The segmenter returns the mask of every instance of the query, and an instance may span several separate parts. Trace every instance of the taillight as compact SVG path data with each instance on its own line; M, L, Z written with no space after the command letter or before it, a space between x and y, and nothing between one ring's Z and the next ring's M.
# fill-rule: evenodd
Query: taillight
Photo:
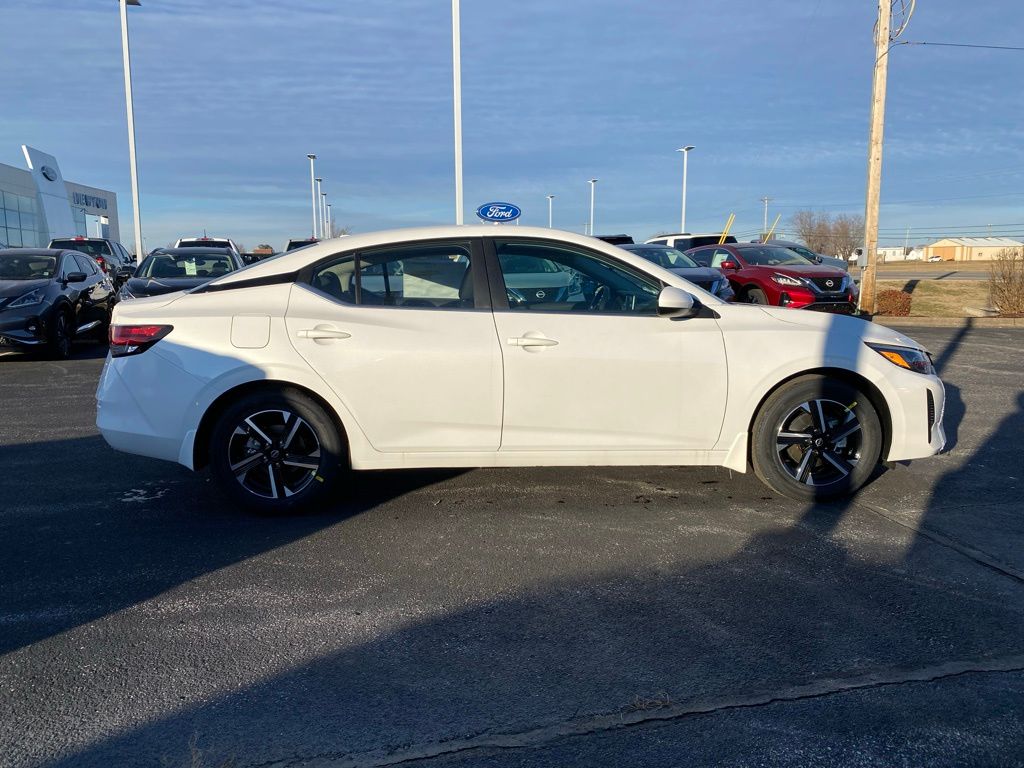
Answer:
M100 256L96 256L95 260L101 269L106 273L107 269L106 260Z
M109 347L112 357L121 357L141 353L169 334L174 328L170 325L111 325L109 331Z

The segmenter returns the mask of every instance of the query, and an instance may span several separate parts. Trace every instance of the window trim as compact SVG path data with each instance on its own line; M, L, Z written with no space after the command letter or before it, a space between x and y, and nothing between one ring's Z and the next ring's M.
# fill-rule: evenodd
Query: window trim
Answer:
M525 313L521 311L512 309L508 302L504 277L501 271L494 240L499 239L519 243L546 246L580 251L601 261L609 262L626 273L658 285L659 291L667 285L657 278L615 257L587 247L543 238L496 235L484 237L488 268L489 284L491 304L494 312L506 312L524 316L528 315L583 316L602 316L644 318L658 317L656 310L651 314L620 312L598 312L594 311L578 312L531 310Z
M296 283L338 305L355 309L424 310L438 310L448 312L470 312L491 311L492 307L489 285L490 274L482 240L478 237L454 237L448 236L388 243L358 249L338 251L300 269L295 278ZM403 248L446 244L469 245L473 281L474 307L438 307L387 305L369 305L361 303L361 284L358 261L361 255ZM322 291L313 284L313 275L324 267L348 257L356 260L354 276L356 303L348 303Z

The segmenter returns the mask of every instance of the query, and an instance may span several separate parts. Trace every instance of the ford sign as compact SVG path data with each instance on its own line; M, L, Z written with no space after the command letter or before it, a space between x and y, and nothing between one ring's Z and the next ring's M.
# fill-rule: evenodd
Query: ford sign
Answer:
M510 203L498 202L491 202L480 206L476 211L476 215L481 219L485 221L496 222L505 222L514 221L521 216L521 209L517 206Z
M52 182L57 180L58 175L55 169L47 165L45 165L40 168L40 170L43 176L48 180Z

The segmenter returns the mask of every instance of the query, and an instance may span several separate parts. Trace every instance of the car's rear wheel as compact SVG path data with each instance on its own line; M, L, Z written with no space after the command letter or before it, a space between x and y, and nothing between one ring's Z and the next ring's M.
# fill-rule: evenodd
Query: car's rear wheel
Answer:
M746 298L749 303L761 305L768 305L769 303L767 296L762 289L752 288L747 290L746 294Z
M251 509L268 513L289 512L328 502L335 490L346 466L345 440L333 420L319 404L303 393L289 388L249 393L223 412L213 430L210 445L210 463L215 479L234 500Z
M47 350L48 355L51 359L62 360L69 358L71 348L71 326L69 312L61 308L54 314L50 329Z
M755 418L751 436L751 455L754 471L763 482L780 494L799 500L829 500L853 493L869 480L878 466L883 444L883 432L877 411L865 393L853 385L838 379L814 375L788 381L767 399Z

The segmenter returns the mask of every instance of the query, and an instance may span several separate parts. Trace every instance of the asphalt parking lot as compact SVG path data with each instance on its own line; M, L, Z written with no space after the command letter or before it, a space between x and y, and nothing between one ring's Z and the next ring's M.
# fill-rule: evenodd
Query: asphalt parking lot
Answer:
M1024 335L1012 329L901 329L931 347L947 386L948 454L891 469L849 503L807 505L775 497L751 476L704 468L524 469L365 474L350 499L318 514L294 518L251 517L229 508L204 475L109 450L94 429L92 397L102 361L96 348L83 346L61 364L7 354L0 364L0 710L0 763L7 765L331 766L800 765L1024 765Z

